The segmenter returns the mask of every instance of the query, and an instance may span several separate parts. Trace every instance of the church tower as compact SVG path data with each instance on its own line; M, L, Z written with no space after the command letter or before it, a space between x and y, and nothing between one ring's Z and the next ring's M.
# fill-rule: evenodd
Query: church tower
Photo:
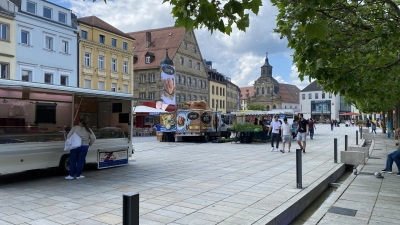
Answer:
M261 77L272 77L272 66L269 64L268 53L266 53L265 63L264 64L261 68Z

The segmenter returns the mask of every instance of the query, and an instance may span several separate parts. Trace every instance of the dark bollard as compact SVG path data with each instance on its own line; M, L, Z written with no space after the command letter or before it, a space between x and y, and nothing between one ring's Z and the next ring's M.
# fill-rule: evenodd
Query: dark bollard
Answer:
M360 132L360 139L362 139L362 134L363 132L361 127Z
M334 163L337 163L337 155L338 157L337 152L337 138L334 138Z
M356 131L356 144L358 147L358 131Z
M123 195L123 225L139 225L139 193L131 192L132 193L127 193Z
M348 135L345 135L345 151L347 151L348 147Z
M302 149L296 149L296 172L297 188L302 189L302 158Z

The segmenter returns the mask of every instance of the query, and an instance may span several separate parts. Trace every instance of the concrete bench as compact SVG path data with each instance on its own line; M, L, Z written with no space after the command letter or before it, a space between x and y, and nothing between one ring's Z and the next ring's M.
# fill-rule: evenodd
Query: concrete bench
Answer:
M348 151L352 151L363 152L365 154L365 158L369 158L369 147L362 147L356 146L358 147L353 146L349 146L348 149Z
M367 128L362 128L362 133L365 134L369 133L369 129Z
M374 134L368 133L366 133L362 135L364 137L362 137L367 143L367 141L371 141L371 143L374 138Z
M361 139L360 141L359 139L359 145L357 146L353 146L356 147L364 147L366 143L365 139Z
M341 151L341 163L343 163L351 165L365 165L365 154L364 152L356 151Z

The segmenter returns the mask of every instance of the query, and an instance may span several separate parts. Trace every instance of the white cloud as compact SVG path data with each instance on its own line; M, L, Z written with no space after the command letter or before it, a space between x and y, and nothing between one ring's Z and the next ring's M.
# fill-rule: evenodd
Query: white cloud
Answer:
M290 83L297 86L301 91L303 89L307 86L316 79L312 79L310 83L309 78L308 76L304 77L304 79L302 82L299 77L299 73L297 67L294 65L291 66L291 70L290 79L291 79Z
M283 83L288 84L288 82L287 82L282 78L283 77L279 75L275 75L274 77L279 83Z

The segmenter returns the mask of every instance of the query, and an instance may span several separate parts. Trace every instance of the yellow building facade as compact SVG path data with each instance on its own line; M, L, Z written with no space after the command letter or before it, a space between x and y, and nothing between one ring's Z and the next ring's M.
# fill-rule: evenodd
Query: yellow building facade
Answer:
M226 101L227 97L226 96L226 84L215 81L211 79L209 79L209 99L210 99L209 103L209 107L213 110L221 111L222 113L226 113L226 106L227 108Z
M134 39L111 25L94 16L78 18L78 24L80 29L79 40L79 87L116 92L133 93L133 55L132 48Z
M15 12L14 5L12 2L5 0L1 0L0 3L1 10L0 8L0 79L16 79L16 46L16 31Z

